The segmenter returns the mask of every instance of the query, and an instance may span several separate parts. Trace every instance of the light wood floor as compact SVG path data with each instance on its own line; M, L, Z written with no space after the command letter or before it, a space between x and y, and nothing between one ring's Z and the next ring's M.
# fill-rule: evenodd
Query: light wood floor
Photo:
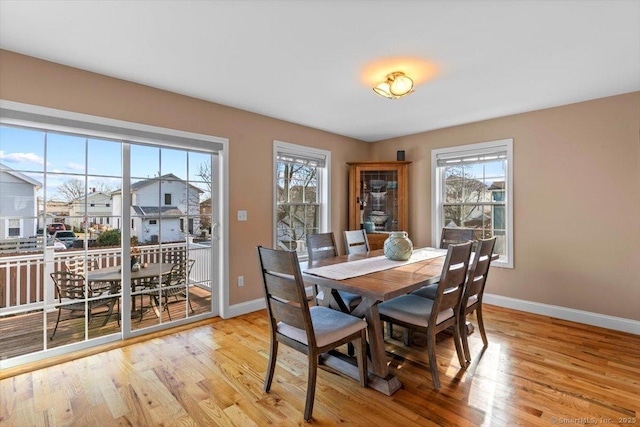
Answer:
M405 386L390 398L370 389L362 389L356 382L320 369L312 425L384 426L459 426L634 425L640 416L640 336L612 331L486 305L485 319L490 344L484 351L477 331L470 336L472 365L465 370L459 367L451 337L443 333L439 338L437 354L442 387L439 391L433 390L425 350L418 335L416 346L406 348L401 345L399 328L397 337L385 340L392 370ZM271 394L264 393L262 389L268 354L267 312L262 311L228 320L217 319L134 342L84 357L68 356L49 367L24 373L4 372L0 385L0 426L72 425L83 426L133 425L138 426L176 425L221 426L305 425L302 416L306 386L306 360L302 355L282 345Z

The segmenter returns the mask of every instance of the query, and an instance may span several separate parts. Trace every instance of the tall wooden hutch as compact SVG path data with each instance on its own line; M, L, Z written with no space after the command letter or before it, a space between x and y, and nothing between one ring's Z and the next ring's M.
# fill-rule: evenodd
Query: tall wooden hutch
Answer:
M349 162L349 230L365 229L372 250L382 248L385 241L391 231L408 231L408 166L411 161L389 161L385 162Z

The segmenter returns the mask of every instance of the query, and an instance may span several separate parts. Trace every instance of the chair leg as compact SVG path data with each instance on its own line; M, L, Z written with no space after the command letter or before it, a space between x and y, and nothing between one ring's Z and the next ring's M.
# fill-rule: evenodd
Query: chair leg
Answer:
M112 300L108 307L110 308L105 316L105 319L101 326L102 327L104 327L107 323L110 318L113 311L113 307L115 303L116 302Z
M488 346L488 340L487 338L483 320L482 309L482 304L479 304L476 309L476 315L477 317L478 325L482 339L484 346Z
M471 359L468 341L468 336L466 324L466 315L463 310L460 323L459 324L459 333L462 343L464 353L466 361L470 363Z
M427 350L428 352L430 369L434 386L435 389L439 389L440 385L436 355L435 349L436 343L436 339L435 332L432 330L427 333Z
M317 370L318 366L318 355L314 354L309 354L308 361L308 382L304 416L305 421L311 421L314 403L316 383Z
M459 362L462 368L466 368L467 364L465 356L463 353L463 349L461 343L461 337L462 328L465 328L465 333L462 333L466 338L466 325L464 319L461 323L459 318L458 321L454 326L453 330L454 342Z
M58 324L60 319L61 311L61 307L58 308L58 313L55 328L54 326L54 330L50 338L50 340L52 340L57 330Z
M272 382L274 374L276 363L278 348L278 341L272 336L271 342L269 360L264 386L264 391L269 393Z

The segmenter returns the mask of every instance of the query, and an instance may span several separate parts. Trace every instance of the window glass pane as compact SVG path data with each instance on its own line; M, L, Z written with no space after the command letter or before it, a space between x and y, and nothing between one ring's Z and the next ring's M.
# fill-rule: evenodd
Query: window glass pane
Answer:
M86 172L86 137L74 136L49 132L47 136L46 150L47 156L47 170L58 173L83 174Z
M14 170L23 171L44 171L44 147L45 133L41 131L25 129L7 126L0 126L0 162Z
M107 140L89 139L88 144L88 173L95 175L114 177L120 177L122 174L122 143Z
M187 152L183 150L165 149L161 149L161 170L160 168L161 175L166 175L171 174L180 179L187 180Z
M130 165L132 178L139 178L146 179L160 176L160 149L156 147L153 147L131 144L131 163Z

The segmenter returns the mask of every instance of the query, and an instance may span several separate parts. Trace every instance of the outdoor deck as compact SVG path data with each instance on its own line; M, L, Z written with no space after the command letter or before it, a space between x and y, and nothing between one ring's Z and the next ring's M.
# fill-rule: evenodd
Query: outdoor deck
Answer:
M44 350L43 345L44 322L41 311L11 316L0 317L0 359L6 359ZM57 331L53 339L47 339L47 348L53 348L77 342L83 341L84 335L84 317L75 318L70 316L70 311L63 311ZM88 333L90 338L94 338L120 332L116 308L104 327L101 326L104 321L105 308L99 308L93 314L93 318L89 325ZM204 313L210 311L211 297L210 293L193 285L190 289L190 298L194 313L189 315ZM148 298L144 297L144 304L146 309L142 319L132 318L132 329L136 330L156 325L160 322L154 310L150 308ZM173 297L168 306L172 320L185 318L185 299L174 303ZM47 337L50 337L55 326L58 310L47 313ZM162 314L162 323L169 322L169 315L165 310Z

